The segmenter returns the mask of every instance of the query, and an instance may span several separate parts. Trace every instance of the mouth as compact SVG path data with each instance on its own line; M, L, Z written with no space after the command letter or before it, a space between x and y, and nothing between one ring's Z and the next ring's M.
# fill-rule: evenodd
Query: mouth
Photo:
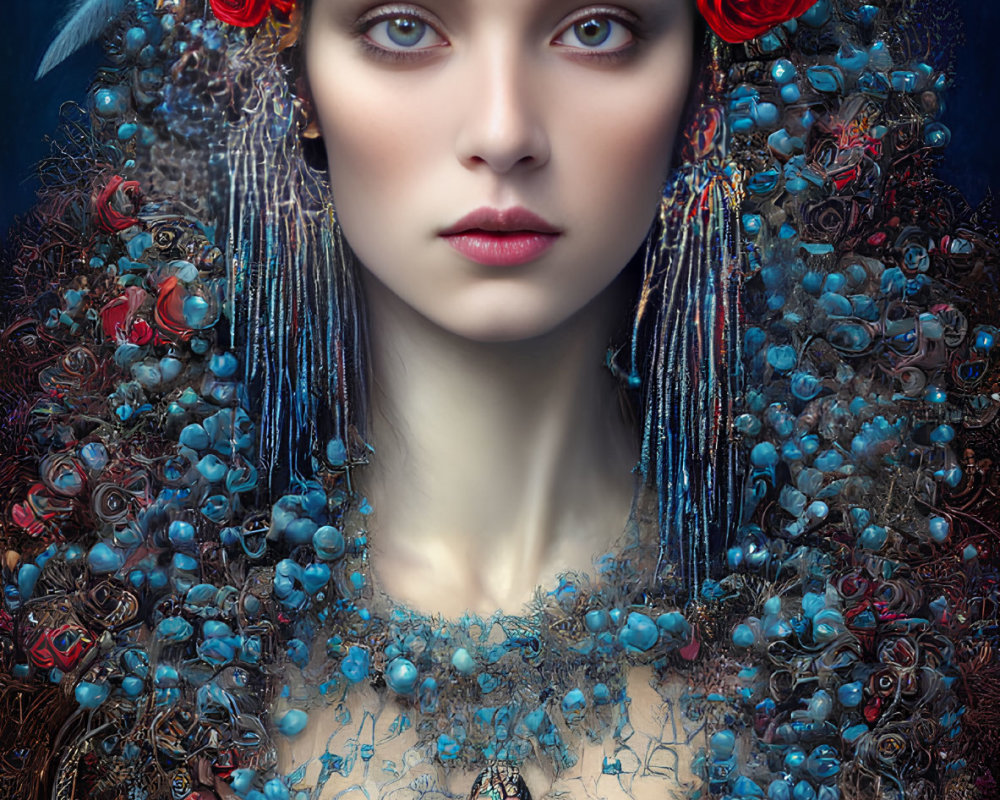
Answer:
M530 262L538 258L556 242L562 231L531 211L520 207L500 210L485 207L475 210L438 234L462 255L477 263L489 266L513 266Z

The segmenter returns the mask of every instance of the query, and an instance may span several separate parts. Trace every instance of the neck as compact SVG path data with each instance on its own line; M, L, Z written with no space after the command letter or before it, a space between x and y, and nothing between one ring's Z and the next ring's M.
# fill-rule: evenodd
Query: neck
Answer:
M412 310L372 277L365 278L371 326L374 398L371 437L376 453L360 484L375 506L375 572L385 591L419 610L454 615L470 610L486 614L501 608L513 611L531 597L535 587L568 570L590 568L594 555L605 550L622 532L633 500L637 439L621 413L617 386L601 361L614 327L614 309L621 309L621 288L614 286L551 333L528 341L495 343L470 341L444 330Z

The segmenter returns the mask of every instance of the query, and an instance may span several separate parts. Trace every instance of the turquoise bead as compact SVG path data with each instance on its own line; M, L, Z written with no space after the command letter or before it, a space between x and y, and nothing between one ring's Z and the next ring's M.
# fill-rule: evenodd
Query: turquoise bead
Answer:
M94 92L94 110L100 116L109 118L121 115L126 111L128 104L127 96L124 89L120 88L102 88Z
M819 780L824 781L838 774L840 770L840 763L835 749L829 745L824 744L817 747L811 752L807 760L806 767L810 774Z
M799 399L808 401L814 398L819 393L822 388L822 384L819 378L809 373L803 372L797 372L792 375L790 386L793 395Z
M794 787L792 795L794 800L816 800L816 794L815 790L809 782L801 779Z
M206 320L209 310L209 303L203 298L196 295L190 295L184 299L182 306L182 312L186 323L191 327L196 329L202 327Z
M76 686L74 692L75 699L82 708L91 709L99 707L107 698L109 694L109 687L105 684L100 684L84 681Z
M791 486L785 485L779 494L779 505L794 517L799 517L805 509L808 497L800 491Z
M179 438L180 444L195 450L203 450L209 447L211 442L209 437L203 426L199 424L191 424L182 429Z
M168 382L172 381L181 373L184 363L180 360L176 358L165 356L158 363L159 370L163 381Z
M843 730L841 737L848 744L853 744L856 740L869 731L868 726L862 723L858 723Z
M238 367L238 360L232 353L228 353L217 354L212 356L209 361L209 370L216 376L220 378L227 378L231 377L235 374Z
M124 558L121 554L102 542L97 544L92 547L88 554L88 563L92 571L99 574L103 574L112 573L120 569L124 562Z
M793 746L787 751L784 758L784 766L790 772L794 773L800 770L803 766L807 757L805 752L800 746Z
M336 560L344 554L346 547L342 533L337 529L331 526L321 526L313 533L312 543L318 557L324 560Z
M102 470L108 461L108 453L104 445L98 442L91 442L80 448L80 456L87 468L95 472Z
M255 770L244 768L235 769L230 778L230 785L234 792L241 796L245 795L251 788L256 774Z
M775 466L778 461L778 454L774 445L769 442L761 442L752 448L750 456L751 462L755 467L762 468L769 468Z
M587 612L584 618L585 627L592 633L598 633L607 629L610 623L610 618L608 612L602 609L598 609Z
M931 539L938 543L944 542L950 534L950 523L946 518L939 516L929 518L928 527Z
M729 730L722 730L713 734L710 740L710 749L715 759L727 759L735 752L736 739L735 734Z
M843 465L844 459L841 453L836 450L831 449L817 455L814 461L814 465L816 468L826 472L834 471Z
M734 419L733 424L734 428L741 433L748 436L756 436L760 431L762 427L759 418L751 414L741 414Z
M155 685L159 688L166 688L179 686L180 676L177 669L169 665L164 665L160 664L156 670L154 680Z
M680 611L669 611L665 614L661 614L656 619L656 626L661 629L676 636L681 636L686 637L691 631L691 626Z
M195 529L190 523L180 520L174 520L170 525L168 529L168 537L171 543L176 547L187 547L193 544L195 536Z
M476 662L466 648L459 648L454 651L451 661L452 666L460 673L464 675L471 675L475 673L477 669Z
M136 697L141 693L144 687L144 682L138 677L130 675L126 677L122 680L122 689L125 694L130 697Z
M193 633L193 628L191 624L181 617L173 616L162 619L155 629L154 636L164 642L172 644L178 643L188 640Z
M752 114L755 121L760 127L765 128L772 127L779 121L780 117L778 109L773 103L764 102L756 104L753 108Z
M638 612L631 612L627 619L626 625L619 634L619 640L627 649L639 651L647 651L655 645L659 636L659 632L655 623L647 616Z
M768 348L767 355L767 363L777 371L786 372L791 370L797 365L797 353L794 347L787 345L774 345Z
M805 468L800 471L796 478L796 486L800 492L808 496L812 496L817 494L823 486L824 478L823 472L818 469L812 468Z
M415 665L407 659L402 657L397 657L391 661L385 671L385 680L390 689L398 694L407 695L414 691L418 677L418 671Z
M35 564L29 563L23 563L18 570L18 591L22 602L27 601L31 596L34 590L37 579L41 571Z
M208 454L199 461L197 467L198 472L210 482L216 483L224 479L227 469L226 464L213 454Z
M864 50L853 47L850 43L843 43L835 57L836 63L843 69L848 72L859 72L867 66L869 59L868 53Z
M762 216L758 214L744 214L742 217L742 222L745 232L750 235L753 236L759 233L762 227L763 221Z
M933 429L929 436L931 442L938 444L943 444L951 442L955 436L955 431L953 427L946 424L942 424Z
M774 80L779 84L784 84L794 79L796 75L796 69L792 62L784 58L780 58L775 61L771 69L771 73Z
M780 94L781 98L784 102L789 104L797 102L801 97L801 91L796 83L789 83L781 87Z
M746 798L764 798L764 793L760 786L748 777L740 775L736 780L734 786L734 791L737 797Z
M266 800L289 800L290 796L288 788L278 779L272 779L265 784L263 794Z
M173 555L172 562L172 567L176 570L182 572L195 572L198 568L198 561L190 555L178 552Z
M769 800L791 800L792 794L792 786L785 780L778 779L771 782L768 788L768 795Z
M837 693L838 701L844 706L850 708L856 707L862 702L863 696L863 684L859 681L855 681L839 686Z
M326 564L318 563L314 563L307 566L304 570L302 574L301 582L306 593L311 595L315 594L326 586L331 577L331 570Z
M823 722L828 718L833 708L833 700L830 694L826 690L820 689L814 693L808 702L806 712L813 721L818 722Z
M865 549L874 551L878 551L886 544L888 536L886 529L880 526L870 525L862 531L861 538L861 546Z
M289 522L284 529L283 534L285 540L293 545L299 545L311 543L314 536L319 527L314 521L308 518L300 517Z
M326 451L326 456L331 465L335 467L342 466L347 462L347 454L346 447L342 439L338 438L334 438L327 444Z
M752 629L747 624L739 624L734 630L732 634L732 641L737 647L746 648L752 646L755 641L755 635Z
M849 300L843 295L830 291L826 291L819 297L818 304L822 310L831 316L842 317L846 317L852 315L852 306Z
M218 620L208 620L203 623L203 636L207 638L230 637L234 635L232 630L228 624Z
M806 71L806 78L809 83L816 91L824 93L838 93L844 90L844 75L838 67L831 65L819 65L810 67Z
M586 707L586 699L583 693L580 689L576 688L567 692L561 702L561 707L564 714L569 717L573 717L582 713Z
M811 592L806 592L801 599L801 605L804 616L811 619L826 607L825 598L819 594Z
M308 723L308 716L306 712L298 709L290 709L282 716L277 725L279 732L286 736L291 737L296 735L302 732Z
M800 22L811 27L820 27L826 23L830 18L831 14L831 4L830 0L819 0L797 18Z
M598 683L593 686L592 693L595 705L605 705L611 702L611 695L609 687L603 683Z

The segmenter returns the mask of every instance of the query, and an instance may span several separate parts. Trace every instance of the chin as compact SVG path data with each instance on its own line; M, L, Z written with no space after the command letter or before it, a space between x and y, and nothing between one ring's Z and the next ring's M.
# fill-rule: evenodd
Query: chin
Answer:
M537 313L505 307L506 308L484 309L478 314L463 313L454 317L447 317L430 320L454 335L471 341L483 343L509 343L532 340L543 336L560 327L567 319L565 315Z

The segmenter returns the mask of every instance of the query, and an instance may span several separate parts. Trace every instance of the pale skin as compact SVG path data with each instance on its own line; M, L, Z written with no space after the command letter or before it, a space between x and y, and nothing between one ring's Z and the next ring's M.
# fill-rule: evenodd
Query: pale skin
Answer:
M595 554L607 551L624 529L636 491L637 434L621 412L618 388L602 360L631 300L618 274L642 245L657 205L690 79L693 40L691 11L683 0L630 0L608 4L563 0L439 0L385 4L362 0L315 0L307 33L307 73L328 157L333 198L346 238L360 260L369 317L373 396L370 438L376 455L356 479L374 507L372 570L381 591L419 611L453 617L465 612L519 611L532 595L567 570L590 571ZM482 265L454 250L440 234L462 216L479 208L527 208L558 230L554 245L537 258L515 266ZM534 797L665 797L664 777L649 775L625 782L601 774L601 760L615 750L611 739L585 747L578 767L555 782L530 763L522 768ZM629 678L637 741L665 741L661 729L672 713L649 686L650 675L637 670ZM319 754L335 725L332 713L291 745L282 769ZM349 702L353 720L392 701L359 691ZM378 757L402 761L412 743L402 736L378 749ZM442 778L454 794L466 795L475 775L450 774ZM392 796L383 779L371 779L368 796ZM376 726L388 726L396 715L390 707L379 714ZM328 783L331 798L355 782ZM684 774L691 756L680 744L679 765Z

